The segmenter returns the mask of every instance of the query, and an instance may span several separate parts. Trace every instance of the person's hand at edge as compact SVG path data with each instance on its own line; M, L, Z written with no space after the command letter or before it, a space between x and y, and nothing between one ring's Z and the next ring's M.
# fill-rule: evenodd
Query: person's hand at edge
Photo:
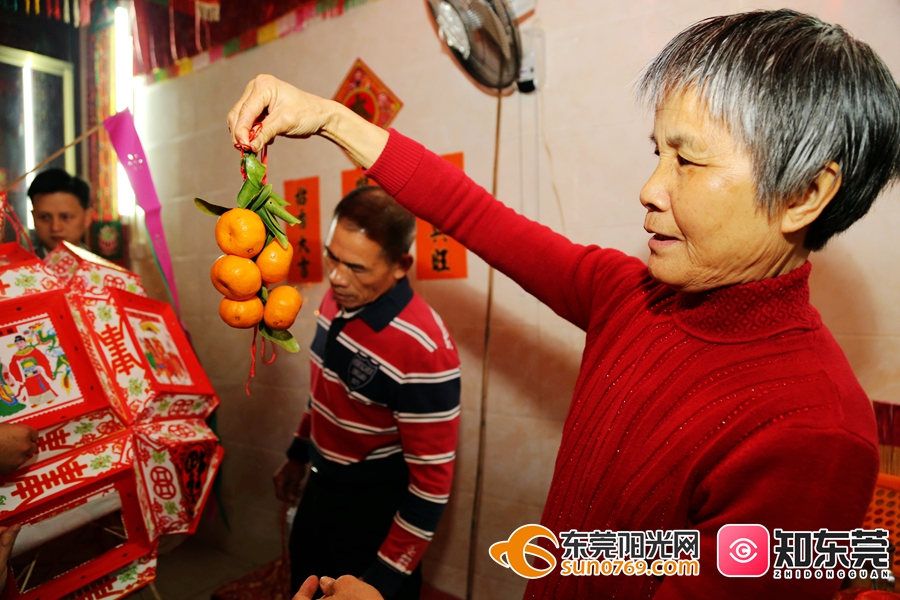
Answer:
M18 424L0 424L0 476L8 475L20 467L37 453L38 431L29 426Z
M300 500L308 480L310 469L310 464L288 459L279 468L273 476L273 482L275 490L275 494L278 499L291 505L296 505Z
M319 579L314 575L310 575L304 582L292 600L312 600L319 586Z
M322 577L319 583L325 597L330 597L336 600L384 600L380 593L373 587L350 575L345 575L335 580L329 577Z
M366 168L374 164L387 142L389 132L369 122L339 103L321 98L303 91L270 75L257 75L246 87L242 95L229 112L227 120L235 144L248 145L255 153L278 135L295 138L304 138L314 135L321 135L343 148L357 163ZM265 112L261 129L253 140L249 139L250 128Z
M0 527L0 592L6 587L8 572L8 562L17 536L21 528L20 524L9 527Z

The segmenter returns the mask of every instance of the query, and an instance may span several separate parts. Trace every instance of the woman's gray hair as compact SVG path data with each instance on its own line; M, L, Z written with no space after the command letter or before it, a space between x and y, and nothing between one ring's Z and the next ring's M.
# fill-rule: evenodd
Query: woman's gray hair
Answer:
M659 108L672 93L681 94L695 87L710 116L725 124L753 161L758 205L773 214L804 192L825 167L833 161L839 165L843 183L835 197L809 229L804 245L811 250L820 250L830 238L864 216L883 187L900 176L900 90L885 64L868 45L852 37L843 28L791 10L751 12L712 18L696 23L675 37L644 70L637 83L636 95L647 107Z

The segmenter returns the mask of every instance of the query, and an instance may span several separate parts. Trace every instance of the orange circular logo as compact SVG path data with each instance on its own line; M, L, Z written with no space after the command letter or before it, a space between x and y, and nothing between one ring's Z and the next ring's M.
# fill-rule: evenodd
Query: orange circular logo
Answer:
M499 564L512 570L522 577L529 579L536 579L548 575L556 566L556 559L551 552L546 549L531 543L536 538L548 538L558 549L559 543L553 532L541 525L530 524L521 526L512 533L507 541L498 542L491 545L489 552L492 559ZM528 554L542 559L549 564L543 569L536 568L529 564L527 560Z

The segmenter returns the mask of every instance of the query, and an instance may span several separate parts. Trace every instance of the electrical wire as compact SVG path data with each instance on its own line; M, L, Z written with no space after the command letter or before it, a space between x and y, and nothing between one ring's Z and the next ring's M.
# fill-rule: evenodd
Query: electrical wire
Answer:
M472 516L470 529L469 552L467 570L466 600L472 600L474 588L474 568L476 557L479 520L483 491L483 476L485 456L486 430L486 414L489 378L489 357L490 337L494 282L494 268L489 266L484 339L484 347L482 365L482 387L480 403L479 426L478 458ZM495 136L495 146L493 172L492 195L496 199L498 188L499 156L502 98L502 90L497 90L497 110Z

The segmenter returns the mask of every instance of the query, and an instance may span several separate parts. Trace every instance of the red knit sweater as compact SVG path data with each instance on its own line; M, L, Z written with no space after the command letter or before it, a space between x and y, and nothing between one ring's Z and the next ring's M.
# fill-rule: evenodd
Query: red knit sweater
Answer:
M572 599L830 598L841 582L835 579L773 580L771 573L761 578L728 579L719 574L716 563L716 533L725 524L762 524L771 530L848 530L861 526L879 468L874 414L843 353L809 302L809 263L784 276L694 295L682 295L653 280L642 262L617 251L575 244L548 228L517 215L444 160L392 130L386 149L368 174L411 211L453 236L587 334L582 362L541 523L554 532L606 530L621 531L699 529L701 574L696 577L561 576L558 568L548 576L529 582L525 598Z

